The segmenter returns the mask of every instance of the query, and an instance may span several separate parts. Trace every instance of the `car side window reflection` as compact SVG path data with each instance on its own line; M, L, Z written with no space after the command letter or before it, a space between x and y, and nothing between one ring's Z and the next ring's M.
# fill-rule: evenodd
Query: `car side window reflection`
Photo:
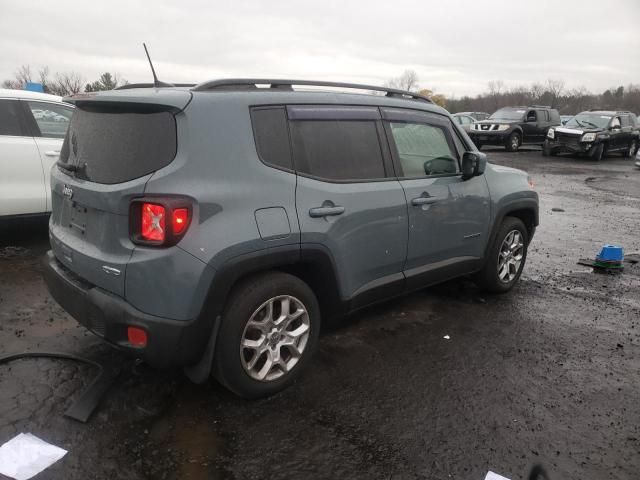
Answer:
M28 101L27 103L36 122L40 131L40 136L51 138L64 138L70 122L71 117L73 112L73 108L62 105L58 105L50 103Z

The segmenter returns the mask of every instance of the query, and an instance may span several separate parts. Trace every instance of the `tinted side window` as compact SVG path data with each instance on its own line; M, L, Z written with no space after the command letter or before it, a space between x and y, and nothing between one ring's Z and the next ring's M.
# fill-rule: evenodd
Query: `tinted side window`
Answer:
M24 135L21 127L19 113L19 105L17 101L11 100L0 100L0 135L15 136L20 136Z
M389 122L390 128L403 172L402 176L416 178L439 174L451 174L457 172L457 155L443 127L419 123Z
M631 125L628 115L622 115L620 116L621 120L621 126L623 127L627 127Z
M251 115L257 152L261 160L267 164L289 170L293 170L292 160L287 123L286 111L284 107L270 107L266 108L256 107L251 110Z
M27 104L38 126L40 132L40 136L51 138L64 138L70 122L74 109L71 107L55 104L42 102L26 101Z
M379 139L375 121L359 120L297 120L290 123L296 168L300 173L331 180L356 180L379 179L385 177L385 173Z
M551 110L549 111L550 117L550 121L555 124L561 124L559 112L556 110Z
M549 120L549 116L548 111L544 110L538 110L537 113L537 117L538 121L542 122L546 122Z

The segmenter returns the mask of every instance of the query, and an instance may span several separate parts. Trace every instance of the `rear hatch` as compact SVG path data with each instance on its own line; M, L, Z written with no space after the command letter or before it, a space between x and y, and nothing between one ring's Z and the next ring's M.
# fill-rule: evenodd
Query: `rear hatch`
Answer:
M50 236L52 249L57 259L67 268L88 282L120 296L124 296L126 266L135 247L129 238L129 210L131 199L143 195L146 183L153 173L172 162L177 152L177 131L175 115L189 103L192 95L187 91L148 89L75 96L70 99L76 106L60 155L60 161L53 168L51 177L52 211L50 222Z

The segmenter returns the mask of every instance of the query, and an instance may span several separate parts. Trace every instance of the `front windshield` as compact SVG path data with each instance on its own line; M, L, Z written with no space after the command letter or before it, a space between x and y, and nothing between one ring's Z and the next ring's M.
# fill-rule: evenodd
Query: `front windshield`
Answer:
M515 121L522 120L526 111L523 109L513 109L503 108L493 113L489 118L489 120L502 120Z
M580 113L568 121L565 125L566 127L599 128L606 128L610 121L612 117L608 115L605 115L593 113Z

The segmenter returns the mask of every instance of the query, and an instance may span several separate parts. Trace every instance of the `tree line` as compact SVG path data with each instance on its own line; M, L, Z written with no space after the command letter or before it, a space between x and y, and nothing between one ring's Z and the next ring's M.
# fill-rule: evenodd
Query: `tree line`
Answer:
M6 79L1 83L2 88L17 89L24 89L27 83L41 83L45 93L61 96L71 95L82 92L87 92L107 90L111 90L117 87L129 83L124 79L120 78L118 74L113 74L109 72L105 72L95 81L86 83L83 77L79 74L75 72L59 72L52 75L47 65L35 72L33 72L30 65L22 65L15 73L13 78Z
M595 108L618 110L629 110L640 115L640 85L632 84L610 88L601 93L591 93L584 87L573 88L569 89L562 80L550 79L543 83L533 83L529 86L516 86L508 87L501 81L489 81L485 92L475 96L449 97L425 88L421 88L418 75L412 70L406 70L403 74L386 82L384 86L419 93L428 97L437 104L454 113L465 111L475 111L492 113L500 108L507 106L517 106L546 105L558 109L561 114L576 114L583 111Z
M562 80L549 79L544 83L533 83L529 86L514 86L508 87L501 81L490 81L485 92L475 96L447 97L430 89L421 87L417 73L412 70L405 70L401 75L385 82L384 87L414 92L428 97L435 103L454 113L465 111L479 111L491 113L505 106L546 105L559 110L561 114L574 114L593 108L628 110L640 114L640 84L613 87L601 93L590 93L585 87L567 88ZM105 72L95 81L86 83L83 77L75 72L59 72L52 75L47 65L34 73L29 65L23 65L15 73L13 78L2 81L2 88L23 89L26 83L39 83L43 85L44 92L62 96L85 92L109 90L128 83L117 74ZM381 92L371 92L377 95Z

